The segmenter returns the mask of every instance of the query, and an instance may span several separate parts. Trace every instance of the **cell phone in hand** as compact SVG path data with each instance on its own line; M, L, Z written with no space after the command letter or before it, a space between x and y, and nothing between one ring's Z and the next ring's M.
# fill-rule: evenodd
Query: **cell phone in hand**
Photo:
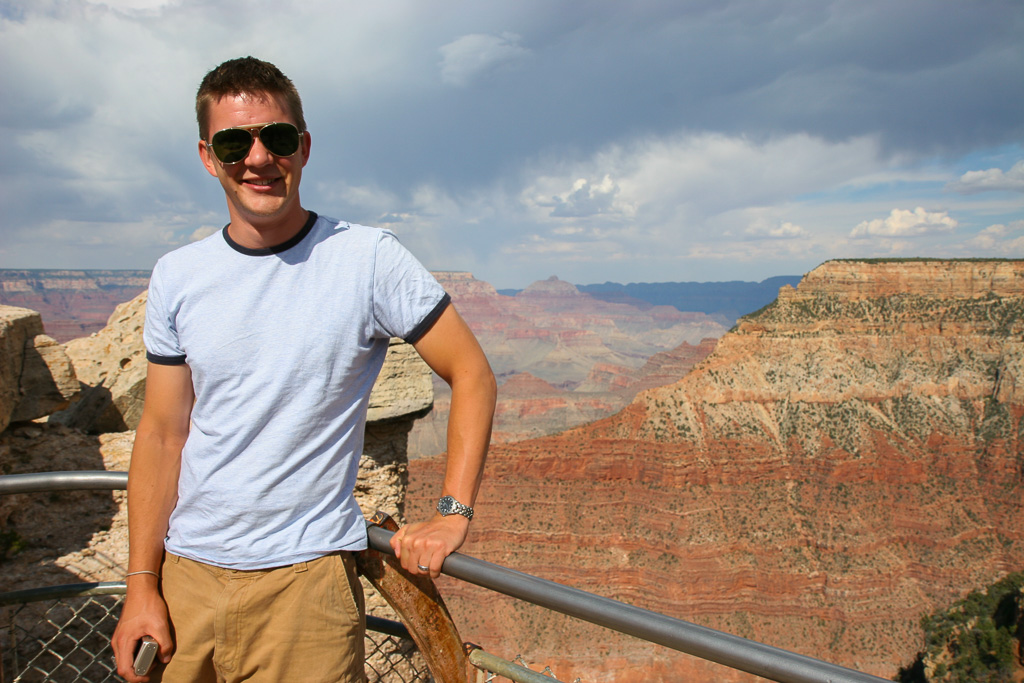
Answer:
M144 636L138 643L133 668L136 675L146 675L152 667L158 650L158 643L150 636Z

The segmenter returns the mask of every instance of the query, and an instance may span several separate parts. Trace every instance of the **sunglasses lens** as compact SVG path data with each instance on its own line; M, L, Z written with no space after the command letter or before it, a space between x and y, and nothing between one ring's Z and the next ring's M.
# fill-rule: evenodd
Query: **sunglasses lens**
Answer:
M236 128L229 128L217 132L212 138L210 143L214 153L221 162L227 164L237 163L247 156L253 142L253 138L249 131Z
M299 150L300 136L298 129L294 125L287 123L273 123L261 129L259 133L260 140L266 149L276 156L283 157L291 156Z
M241 161L247 157L253 143L253 134L248 128L230 128L219 131L213 135L210 144L215 155L223 164L233 164ZM300 134L296 126L289 123L273 123L263 127L258 133L261 143L271 154L281 157L287 157L296 153L300 145Z

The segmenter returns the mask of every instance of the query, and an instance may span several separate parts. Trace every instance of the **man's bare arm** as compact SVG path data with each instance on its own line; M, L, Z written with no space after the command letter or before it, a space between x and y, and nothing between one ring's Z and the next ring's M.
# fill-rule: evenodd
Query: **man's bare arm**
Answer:
M129 543L128 590L120 621L112 640L119 674L132 683L148 679L134 675L131 668L135 644L144 635L152 635L160 645L160 658L166 662L173 651L166 606L160 593L159 577L164 551L163 543L167 531L169 517L177 501L177 487L181 461L181 452L188 434L194 395L191 372L187 365L167 366L149 363L144 410L138 426L129 470L128 501Z
M452 397L447 430L447 464L441 495L449 495L465 505L473 506L478 492L490 437L496 397L496 383L487 359L472 332L453 306L449 305L432 327L414 346L426 363L452 387ZM407 525L397 532L391 543L404 568L412 573L422 573L416 565L429 566L431 577L438 577L445 557L463 544L468 533L469 520L458 514L444 516L436 513L430 521Z

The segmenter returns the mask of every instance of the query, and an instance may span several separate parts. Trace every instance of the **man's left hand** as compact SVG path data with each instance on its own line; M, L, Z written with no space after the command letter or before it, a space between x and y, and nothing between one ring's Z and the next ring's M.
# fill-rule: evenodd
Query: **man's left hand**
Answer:
M435 580L440 575L442 564L447 556L462 546L468 534L469 520L458 514L445 516L436 515L429 521L406 525L394 534L390 542L404 570L415 575L428 575Z

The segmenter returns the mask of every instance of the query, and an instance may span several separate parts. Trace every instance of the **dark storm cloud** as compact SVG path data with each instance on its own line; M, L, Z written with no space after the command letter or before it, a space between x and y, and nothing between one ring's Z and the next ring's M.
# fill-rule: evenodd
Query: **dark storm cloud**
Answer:
M476 179L494 173L545 148L563 148L590 151L622 136L708 130L762 137L802 132L837 141L864 135L878 136L888 151L921 154L958 154L978 145L995 145L1021 139L1024 128L1019 112L1024 108L1024 5L1018 2L886 2L843 2L599 4L574 21L542 11L511 17L503 29L519 37L514 47L522 52L503 69L489 70L462 83L422 89L412 106L387 113L387 130L399 133L386 141L372 134L380 122L373 111L351 123L371 135L352 135L350 153L363 163L397 145L407 166L398 173L420 178L432 166L444 165L453 178Z
M230 57L252 54L274 61L295 81L303 95L314 145L303 183L303 204L339 218L391 225L431 268L472 270L504 287L556 273L574 281L719 276L761 277L807 270L821 260L853 248L859 255L939 252L1012 255L1023 249L1019 184L1024 96L1024 3L1003 1L895 0L676 0L656 2L512 0L471 3L401 0L378 3L282 0L272 5L235 0L0 0L0 124L15 158L1 173L0 267L42 267L80 263L75 245L89 244L95 265L147 268L159 252L219 226L224 219L223 193L198 163L191 99L205 70ZM949 230L918 230L922 215L948 217Z

